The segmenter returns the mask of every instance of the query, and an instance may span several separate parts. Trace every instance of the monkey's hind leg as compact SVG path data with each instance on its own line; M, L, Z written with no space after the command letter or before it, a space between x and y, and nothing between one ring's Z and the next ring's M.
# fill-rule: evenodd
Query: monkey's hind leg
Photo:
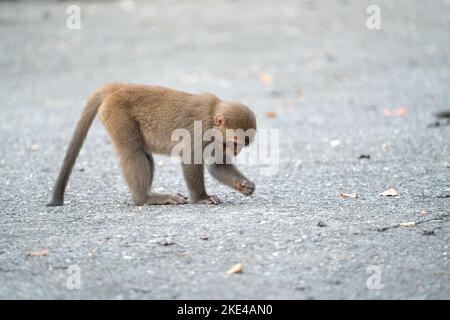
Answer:
M135 204L139 206L143 205L182 204L187 203L186 199L180 195L162 194L149 192L153 177L153 169L154 169L152 156L146 153L144 149L144 143L138 125L128 114L125 110L117 108L109 112L108 117L101 117L103 123L107 129L116 148L119 156L122 172L131 193Z
M147 204L186 204L187 202L187 198L180 194L173 195L169 194L162 194L158 193L150 192L147 197L146 205ZM150 172L149 181L149 187L150 189L153 179L154 167L154 163L152 155L150 153L146 153L146 155L149 165Z

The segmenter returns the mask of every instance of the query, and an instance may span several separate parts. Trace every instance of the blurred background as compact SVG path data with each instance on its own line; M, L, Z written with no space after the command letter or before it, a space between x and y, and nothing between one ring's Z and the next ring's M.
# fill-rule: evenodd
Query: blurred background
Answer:
M430 123L434 111L447 107L449 74L449 1L377 1L381 16L380 29L370 30L367 26L369 1L248 1L144 1L124 0L119 1L17 1L0 3L1 73L2 118L17 116L12 110L24 108L33 112L20 120L35 125L42 119L49 131L61 133L61 117L72 120L77 117L85 100L94 89L105 82L118 81L160 85L193 92L211 91L224 99L242 100L257 111L263 124L268 116L267 126L295 128L308 126L300 138L310 149L316 149L306 141L318 135L325 139L338 139L342 132L333 132L358 123L348 135L361 136L370 141L384 134L374 124L395 127L407 121L383 117L383 113L408 113L408 127L413 131ZM80 11L80 28L68 28L73 12L69 5L76 5ZM409 141L413 152L422 147L420 143ZM59 142L45 137L45 141L54 144ZM291 145L298 145L299 140L291 140ZM411 136L409 130L402 135Z

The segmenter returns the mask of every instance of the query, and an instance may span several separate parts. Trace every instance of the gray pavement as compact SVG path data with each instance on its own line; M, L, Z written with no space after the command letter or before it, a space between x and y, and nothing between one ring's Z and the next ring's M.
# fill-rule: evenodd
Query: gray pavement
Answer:
M130 299L217 299L369 299L450 299L450 126L427 127L436 111L450 109L450 1L196 1L186 1L112 2L81 1L81 30L66 29L66 7L74 2L0 2L0 298L22 299ZM161 85L192 92L210 91L225 99L242 101L256 110L259 128L280 129L280 162L277 176L265 176L258 165L242 165L242 170L257 183L257 191L247 199L207 177L207 189L224 201L220 206L200 205L133 207L118 168L116 156L105 131L96 120L72 174L64 207L45 208L68 142L86 99L97 86L114 80ZM188 194L179 167L158 155L154 189ZM378 4L381 10L381 30L366 29L367 5ZM70 290L71 275L79 267L80 290ZM244 273L227 275L226 271L237 262L243 263ZM379 193L393 186L399 193L398 198L384 198ZM339 192L358 193L357 199L341 199ZM399 227L400 222L417 222L415 227ZM45 257L28 255L43 250L49 250ZM369 154L371 159L358 159L361 154ZM276 112L276 117L267 117L266 112Z

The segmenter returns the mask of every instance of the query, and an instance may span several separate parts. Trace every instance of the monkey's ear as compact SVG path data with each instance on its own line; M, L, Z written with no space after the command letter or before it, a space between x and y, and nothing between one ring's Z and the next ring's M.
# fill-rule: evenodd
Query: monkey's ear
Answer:
M219 114L217 114L214 119L214 125L218 127L223 127L225 124L225 119L223 114L221 113Z

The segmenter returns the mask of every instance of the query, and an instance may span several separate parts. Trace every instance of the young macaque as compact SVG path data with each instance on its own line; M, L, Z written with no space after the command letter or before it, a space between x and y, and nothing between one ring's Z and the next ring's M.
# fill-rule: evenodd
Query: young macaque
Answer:
M122 173L131 193L135 205L176 204L187 204L187 198L178 194L163 194L150 192L154 171L153 153L170 155L177 141L172 141L172 133L177 129L186 129L193 137L194 123L200 120L203 132L209 129L216 129L220 134L220 139L209 141L201 141L200 147L194 148L190 159L194 159L194 152L203 150L212 143L224 152L220 157L226 160L237 155L242 148L253 141L256 131L256 121L254 113L247 107L240 103L223 101L210 93L192 94L161 87L121 83L112 83L99 88L89 100L76 127L53 191L53 196L48 206L58 206L63 204L65 190L71 172L88 131L97 113L102 123L107 130L119 156ZM220 204L219 197L206 193L204 181L204 162L199 162L182 162L182 170L189 190L191 201L198 203ZM254 183L249 180L229 161L217 161L207 166L211 175L220 182L246 195L251 195L255 189ZM240 129L249 133L244 138L225 134L230 130Z

